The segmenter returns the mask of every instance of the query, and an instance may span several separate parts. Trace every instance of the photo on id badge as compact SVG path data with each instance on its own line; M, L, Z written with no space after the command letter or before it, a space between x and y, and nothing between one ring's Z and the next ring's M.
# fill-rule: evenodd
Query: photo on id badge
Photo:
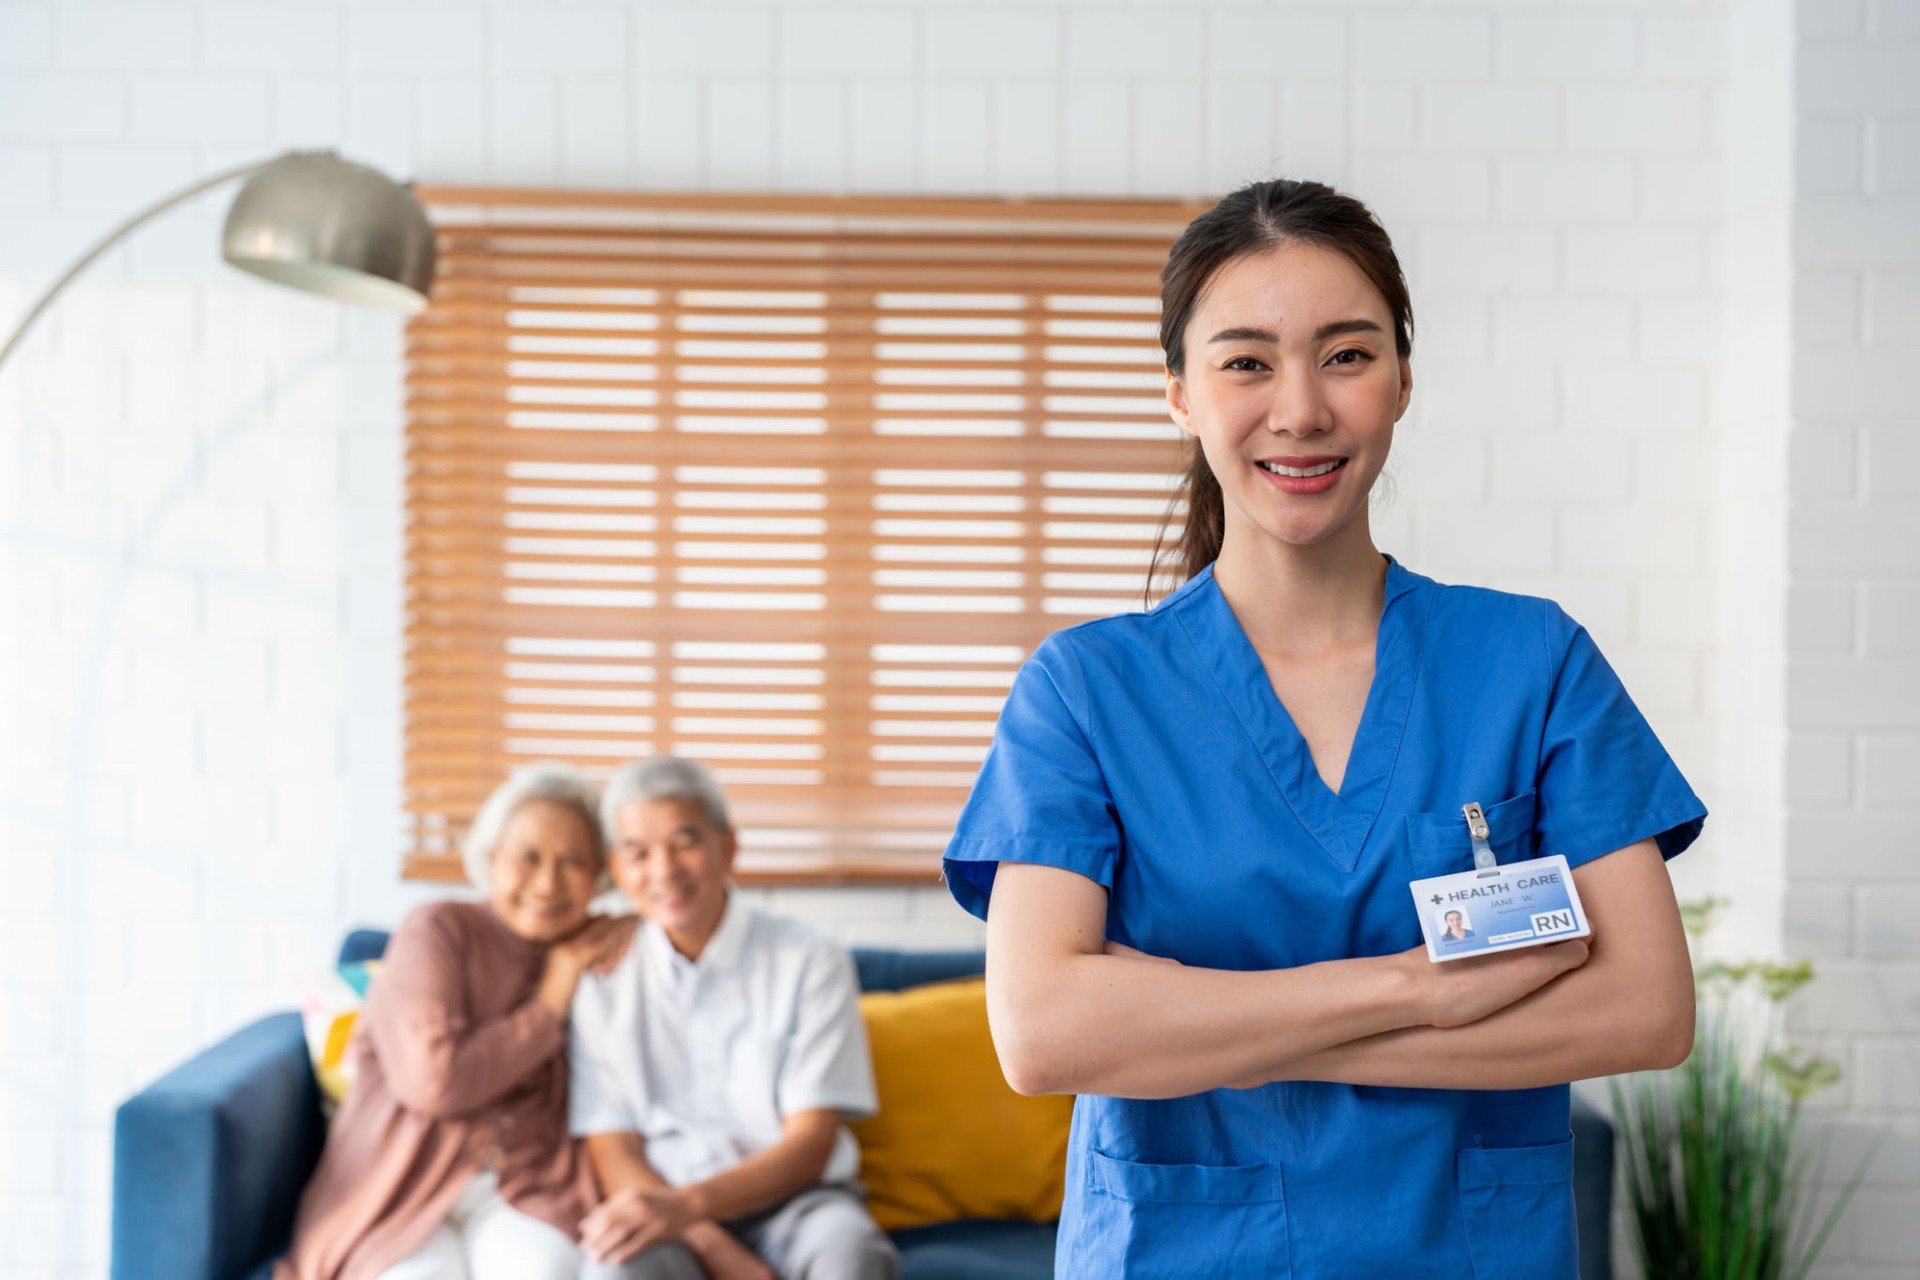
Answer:
M1412 881L1410 886L1430 959L1439 961L1590 936L1591 932L1566 860L1560 854L1533 858L1505 865L1497 864L1488 841L1490 834L1482 806L1471 804L1462 807L1474 848L1475 869Z

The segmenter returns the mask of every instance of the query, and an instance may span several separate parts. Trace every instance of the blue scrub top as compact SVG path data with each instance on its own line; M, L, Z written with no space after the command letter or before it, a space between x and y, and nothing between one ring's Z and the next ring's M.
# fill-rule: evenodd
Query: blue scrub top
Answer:
M959 904L983 919L999 861L1047 864L1080 873L1109 889L1108 938L1189 965L1250 971L1401 952L1423 941L1407 882L1474 866L1462 805L1483 805L1499 862L1560 853L1573 867L1651 836L1670 858L1698 836L1706 812L1586 632L1551 601L1436 583L1389 561L1374 678L1338 795L1328 789L1209 568L1149 612L1103 619L1053 634L1020 669L945 861L946 878ZM1059 1276L1382 1278L1419 1274L1548 1280L1576 1277L1568 1087L1492 1092L1381 1088L1307 1081L1149 1101L1084 1095L1076 1101L1057 1258Z

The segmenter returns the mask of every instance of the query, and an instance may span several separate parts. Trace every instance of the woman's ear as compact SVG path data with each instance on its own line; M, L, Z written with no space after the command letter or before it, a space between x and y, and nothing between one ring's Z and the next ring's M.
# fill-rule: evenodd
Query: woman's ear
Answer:
M1402 356L1399 360L1400 387L1395 418L1396 423L1403 416L1409 405L1413 383L1413 379L1410 358Z
M1183 380L1179 375L1165 370L1166 382L1165 395L1171 418L1185 433L1192 434L1191 415Z

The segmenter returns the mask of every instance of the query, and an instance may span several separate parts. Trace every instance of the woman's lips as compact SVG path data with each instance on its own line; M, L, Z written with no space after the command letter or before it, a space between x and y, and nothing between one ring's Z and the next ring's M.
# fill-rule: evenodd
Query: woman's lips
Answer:
M1263 459L1256 463L1256 468L1267 481L1282 492L1297 495L1310 495L1324 493L1336 486L1347 462L1344 457L1322 457L1304 458L1287 457ZM1288 475L1270 467L1282 467L1289 471L1320 474Z

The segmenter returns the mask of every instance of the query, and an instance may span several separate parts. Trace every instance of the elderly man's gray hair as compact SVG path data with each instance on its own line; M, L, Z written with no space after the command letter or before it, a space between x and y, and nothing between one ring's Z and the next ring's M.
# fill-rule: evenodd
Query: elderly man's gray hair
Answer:
M464 865L469 881L483 889L490 888L490 862L507 823L522 806L535 802L551 803L576 812L582 819L593 843L593 854L600 861L604 880L605 837L598 823L599 790L591 779L573 766L558 762L540 762L521 767L488 797L470 826L462 847Z
M690 803L700 808L713 826L722 832L731 829L723 790L710 769L701 762L685 758L664 756L625 765L614 774L603 794L601 812L606 831L611 835L619 811L632 804L674 801Z

